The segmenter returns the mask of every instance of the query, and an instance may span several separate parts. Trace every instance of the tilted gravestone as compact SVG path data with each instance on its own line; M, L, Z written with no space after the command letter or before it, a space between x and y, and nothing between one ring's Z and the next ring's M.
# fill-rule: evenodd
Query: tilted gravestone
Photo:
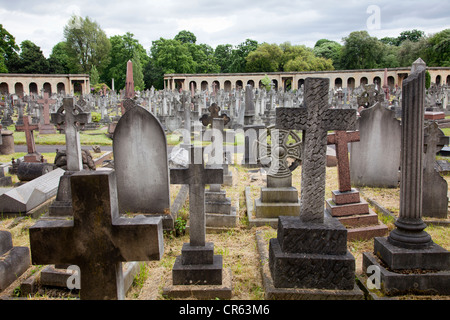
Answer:
M424 159L423 192L423 216L428 217L443 218L443 219L447 218L448 212L448 199L447 195L448 191L448 186L447 182L439 173L435 168L436 160L436 153L440 151L443 147L449 143L449 137L446 136L438 126L437 122L431 122L424 130Z
M362 292L355 291L355 259L347 249L347 230L337 219L330 216L324 209L326 162L327 130L354 130L356 126L356 110L350 109L328 109L328 98L329 80L320 78L307 78L305 82L304 99L304 107L298 108L276 108L276 128L282 129L303 130L301 204L299 217L279 217L277 238L270 240L269 253L269 264L274 286L278 288L294 288L344 290L348 292L354 292L355 298L362 297Z
M398 187L399 176L401 141L401 128L400 121L395 118L395 112L384 107L379 102L370 108L366 109L361 112L361 116L358 120L358 129L360 133L360 141L351 144L350 158L351 184L355 186L382 187Z
M363 271L369 275L374 272L368 269L373 266L378 270L380 288L386 295L392 295L409 293L424 294L450 294L450 252L433 242L431 236L424 230L427 226L422 219L422 199L424 130L424 110L425 78L426 66L420 58L412 65L411 74L403 81L402 98L402 146L400 192L400 209L399 216L395 223L395 229L391 231L388 237L374 237L374 253L363 253ZM379 258L385 266L378 262ZM418 269L422 272L413 272Z
M221 184L223 180L223 169L206 169L204 165L203 156L203 149L200 147L195 148L191 146L190 150L190 163L188 168L184 169L171 169L170 174L170 180L172 184L189 184L189 196L190 242L183 245L181 256L177 256L172 272L174 285L218 285L222 284L222 270L223 266L222 256L218 255L214 255L214 244L211 242L206 242L205 190L205 184Z
M126 99L123 103L125 113L120 119L114 133L113 143L114 165L117 176L117 187L120 214L127 212L134 213L151 214L163 217L163 229L172 229L174 221L170 211L170 190L167 145L165 132L158 119L145 109L135 104L134 100Z
M116 182L114 170L101 172L77 172L70 176L72 194L73 220L40 220L29 229L32 264L68 264L77 265L80 270L80 281L81 287L80 298L84 300L109 300L124 299L124 289L122 267L122 261L140 261L159 260L164 252L163 242L162 223L160 217L145 217L141 215L129 219L119 215L118 210Z

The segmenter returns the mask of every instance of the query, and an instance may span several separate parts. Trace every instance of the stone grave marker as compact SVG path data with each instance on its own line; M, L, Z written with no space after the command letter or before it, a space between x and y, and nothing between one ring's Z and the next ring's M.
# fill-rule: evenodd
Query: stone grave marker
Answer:
M60 178L64 173L63 169L58 168L48 173L37 178L18 187L12 189L0 195L0 212L18 214L25 214L36 207L42 204L56 195Z
M131 218L120 216L118 210L116 182L114 170L102 172L76 172L70 177L72 194L73 220L40 220L29 229L32 264L71 264L80 267L80 299L85 300L109 300L124 299L124 288L122 268L122 261L140 261L159 260L164 252L161 217L145 217L141 215Z
M39 123L39 133L42 134L55 134L56 130L54 126L50 121L50 105L54 104L58 101L55 99L50 99L48 92L44 92L43 97L42 99L37 100L37 104L38 103L42 105L42 109L43 123Z
M27 147L28 154L24 156L24 161L27 162L42 162L41 155L36 150L33 131L38 130L39 126L36 124L32 124L31 121L31 117L26 115L23 119L24 124L21 126L17 126L16 124L15 130L19 132L25 132Z
M339 190L332 190L332 199L327 199L326 206L331 215L338 218L341 223L346 226L348 231L347 236L348 240L360 239L369 239L375 236L384 236L388 230L387 226L378 221L378 216L374 211L370 209L368 204L365 200L360 198L359 191L351 187L350 170L349 166L348 147L349 142L359 142L359 131L338 131L327 135L327 144L332 144L336 146Z
M262 136L261 144L263 144L260 150L264 150L259 159L263 161L266 158L270 158L270 166L267 173L267 186L261 188L260 198L255 200L254 206L256 219L272 219L281 216L299 216L300 212L300 201L297 189L292 186L292 171L297 167L301 160L301 154L302 144L300 138L293 131L280 129L269 128L271 141L271 146L267 146L267 134ZM288 145L289 136L293 138L295 142ZM293 164L288 163L288 159L295 159Z
M343 291L354 299L363 299L362 291L358 290L355 283L355 259L347 248L347 229L335 218L330 216L324 208L325 196L325 186L327 131L332 130L356 130L356 110L350 109L328 109L329 79L315 78L306 78L304 85L304 107L296 108L276 108L276 129L303 130L302 169L300 217L280 216L278 222L277 238L271 239L269 247L269 265L274 287L279 290L294 293L292 289L301 289L302 293L328 298ZM330 290L334 291L330 297Z
M435 243L429 234L424 230L427 226L422 219L422 202L424 127L425 63L419 58L412 66L410 75L403 81L402 98L402 145L400 192L400 209L399 216L395 223L396 228L390 232L388 237L374 237L374 253L363 253L363 271L369 275L374 272L367 269L373 265L378 269L380 288L385 294L392 295L409 293L416 294L450 294L450 252ZM374 254L385 264L381 266Z
M130 99L126 99L123 104L126 111L120 119L114 132L113 143L114 164L117 176L118 200L120 213L128 212L157 215L163 217L163 229L173 229L173 217L170 211L170 192L168 158L166 136L164 130L159 121L152 113L137 105Z
M205 185L210 184L220 184L223 180L223 169L209 169L205 168L203 158L203 148L190 146L190 163L188 168L172 169L170 172L171 184L188 184L189 188L190 242L183 244L182 255L177 257L172 271L173 285L222 285L222 277L223 261L221 255L214 255L214 243L206 241L205 191Z
M5 230L0 230L0 292L6 288L25 272L28 268L30 264L30 251L28 247L14 247L13 245L11 233Z
M436 170L436 153L440 151L443 147L449 143L449 139L441 130L436 122L431 122L424 130L424 162L423 185L422 189L423 191L423 207L422 211L424 217L447 218L448 212L448 199L447 195L448 191L448 185L446 180L440 175L438 170Z
M83 111L84 101L80 100L76 105L74 98L63 98L63 104L57 111L51 115L53 124L64 127L66 142L65 158L66 160L66 170L65 175L61 176L56 199L49 209L49 216L70 216L72 215L70 183L70 175L76 172L83 170L83 157L81 147L79 132L80 128L89 121L89 113Z
M357 187L365 186L372 187L391 187L395 188L398 186L400 161L401 139L401 128L400 121L395 118L395 111L390 110L377 103L372 108L365 109L361 112L361 116L358 120L358 129L360 133L360 141L351 144L350 158L351 184Z

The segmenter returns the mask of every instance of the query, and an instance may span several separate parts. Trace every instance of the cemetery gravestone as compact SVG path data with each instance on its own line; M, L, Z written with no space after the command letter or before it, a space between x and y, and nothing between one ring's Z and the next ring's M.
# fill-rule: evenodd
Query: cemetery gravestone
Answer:
M360 198L359 191L351 187L349 162L348 153L348 143L359 141L359 131L337 131L332 134L328 134L327 139L328 144L334 144L336 147L338 174L339 190L332 190L332 199L327 199L326 204L327 209L333 217L337 217L342 224L347 227L348 231L347 237L349 240L360 239L369 239L375 236L383 236L388 230L387 226L378 222L378 215L369 208L368 204L365 200Z
M133 218L126 218L119 215L118 210L116 182L114 171L97 172L76 172L71 177L72 203L74 220L40 220L29 229L32 264L70 264L77 265L81 271L80 276L81 284L80 299L87 300L124 299L124 289L122 269L122 261L140 261L159 260L163 253L162 223L160 217L145 217L141 215Z
M401 144L401 128L400 121L395 118L395 112L384 107L379 102L376 105L361 112L361 116L358 120L358 129L360 133L360 141L351 144L350 159L351 184L355 186L382 187L397 187L399 179L400 156Z
M27 147L28 154L24 156L24 161L27 162L42 162L41 160L41 156L36 150L33 131L38 129L40 127L37 125L33 125L31 122L31 118L30 116L26 116L23 120L24 123L23 126L16 126L16 131L21 132L25 132Z
M402 99L402 144L400 198L400 208L399 217L395 223L396 228L386 237L375 237L374 242L374 254L368 253L363 253L363 271L368 272L368 268L373 265L378 268L383 292L388 295L411 293L420 294L450 294L450 252L433 242L430 235L424 231L426 225L422 219L422 205L424 118L425 73L426 69L425 63L419 58L413 65L410 76L403 82ZM387 267L381 265L374 256L375 253ZM404 272L407 271L419 270L422 272Z
M422 211L424 217L447 218L448 212L448 199L447 195L448 191L448 186L447 182L439 173L435 168L436 160L436 153L440 151L443 147L449 143L449 137L446 136L438 126L437 122L431 122L424 130L424 162L423 185L423 196Z
M196 148L190 147L190 160L189 168L185 169L171 169L170 174L170 179L172 184L189 184L190 243L183 244L182 255L177 257L172 272L174 285L218 285L222 284L222 256L218 255L214 255L214 244L206 241L205 193L205 184L221 184L223 180L223 169L205 169L203 159L203 150L200 146Z
M44 92L44 96L43 99L41 99L37 100L38 104L42 104L42 113L44 122L41 124L39 124L39 133L42 134L55 134L56 130L53 124L50 123L50 105L56 103L56 99L50 99L49 96L48 92Z
M328 215L324 209L327 135L327 130L354 130L356 125L356 110L348 109L328 109L328 96L329 80L320 78L306 78L305 83L304 107L298 108L277 108L276 129L303 130L302 169L301 198L300 217L279 217L277 238L270 240L269 253L269 264L274 286L278 288L294 288L313 289L315 295L320 289L328 289L351 292L354 298L362 298L362 292L357 292L355 288L355 259L347 249L347 230L338 220Z
M6 288L19 277L27 270L30 264L30 251L28 247L13 247L12 237L10 232L2 230L0 230L0 292Z
M170 193L168 160L166 135L159 121L150 112L139 106L131 99L126 99L123 104L126 111L119 121L114 133L113 144L114 164L117 176L118 200L120 213L130 212L163 216L163 229L173 229L173 218L170 211Z

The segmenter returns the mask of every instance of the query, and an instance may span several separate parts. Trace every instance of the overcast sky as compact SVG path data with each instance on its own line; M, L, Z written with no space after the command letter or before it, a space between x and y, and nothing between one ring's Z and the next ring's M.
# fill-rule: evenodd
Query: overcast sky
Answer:
M405 30L419 29L429 34L450 28L450 0L406 1L387 0L379 1L343 1L320 0L307 1L291 0L287 1L271 0L245 1L229 0L225 1L213 0L164 0L104 1L86 0L68 1L0 0L0 24L16 38L16 43L20 44L24 40L30 40L40 47L48 58L54 45L63 39L63 29L72 14L89 17L98 23L108 36L121 35L131 31L148 52L153 41L161 37L171 39L181 30L189 30L197 36L197 43L206 43L214 48L219 44L227 44L238 45L248 38L262 42L275 43L279 44L288 41L295 45L300 43L312 48L317 40L325 38L339 42L353 31L365 30L378 38L389 36L395 37Z

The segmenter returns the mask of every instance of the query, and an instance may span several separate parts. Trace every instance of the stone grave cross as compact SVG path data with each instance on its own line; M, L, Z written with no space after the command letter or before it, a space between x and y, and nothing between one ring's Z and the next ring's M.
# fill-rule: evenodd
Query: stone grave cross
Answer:
M219 117L219 111L222 109L215 103L213 103L208 109L210 113L210 115L204 114L200 119L200 120L204 126L212 125L212 123L213 119L218 118L222 118L224 121L224 126L228 124L231 119L225 114L221 114Z
M55 103L58 101L54 99L50 99L49 94L48 92L44 92L43 96L44 95L43 99L41 99L37 100L37 103L41 104L43 107L43 115L44 123L40 126L39 130L40 134L47 134L56 133L56 131L54 127L50 122L50 105Z
M190 146L190 160L189 168L185 169L172 168L170 171L170 178L171 184L189 184L189 190L190 234L190 242L192 246L205 246L206 232L205 205L205 185L210 184L221 184L223 181L223 168L206 169L204 165L203 154L203 149L200 147L196 147Z
M31 117L29 116L24 116L23 119L23 125L16 125L15 130L19 132L25 132L27 147L28 154L24 157L24 161L27 162L41 162L41 156L36 150L33 131L38 129L40 127L36 124L32 124L31 121Z
M350 171L348 153L348 143L352 142L356 142L360 140L360 135L359 131L337 131L334 133L327 135L327 145L334 144L336 147L336 154L338 166L338 172L339 192L346 192L351 191Z
M288 130L303 130L302 188L301 189L301 198L302 202L300 214L301 220L305 222L314 222L323 223L324 219L324 209L325 187L327 131L332 130L356 130L356 110L350 109L329 109L328 102L328 97L329 79L319 78L309 78L305 79L304 104L305 107L297 108L276 108L276 128Z
M119 215L117 197L115 171L93 172L82 172L74 173L71 177L71 182L73 213L73 220L40 220L29 229L30 237L30 246L33 264L70 264L77 265L80 269L81 290L80 295L81 300L109 300L124 299L124 289L122 269L121 263L125 261L140 261L159 260L163 253L162 223L160 217L145 217L141 215L131 218L126 218Z
M59 108L57 112L52 114L52 122L58 125L65 125L64 129L66 138L67 169L69 171L80 171L83 169L82 160L81 147L78 128L87 123L89 119L89 113L85 112L81 107L86 103L81 99L76 105L74 102L74 98L63 98L63 105Z

